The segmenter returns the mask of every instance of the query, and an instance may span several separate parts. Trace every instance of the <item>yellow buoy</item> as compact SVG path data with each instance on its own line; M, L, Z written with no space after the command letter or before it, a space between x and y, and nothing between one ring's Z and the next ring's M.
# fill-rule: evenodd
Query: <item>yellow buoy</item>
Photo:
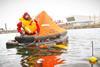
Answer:
M96 64L97 62L97 58L93 56L89 58L89 62L92 64Z

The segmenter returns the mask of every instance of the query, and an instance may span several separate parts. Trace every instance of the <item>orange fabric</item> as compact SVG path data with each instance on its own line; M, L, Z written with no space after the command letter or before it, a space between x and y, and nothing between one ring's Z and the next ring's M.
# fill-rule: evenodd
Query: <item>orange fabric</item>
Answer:
M60 27L52 20L50 16L49 17L45 11L42 11L36 18L39 23L40 29L39 37L40 36L45 36L58 34L66 31L66 30Z

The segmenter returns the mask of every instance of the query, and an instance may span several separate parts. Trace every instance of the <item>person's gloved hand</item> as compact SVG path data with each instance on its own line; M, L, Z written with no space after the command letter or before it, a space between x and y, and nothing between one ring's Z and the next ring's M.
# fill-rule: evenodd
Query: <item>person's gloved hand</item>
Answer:
M25 32L21 31L23 32L20 32L21 36L25 35Z
M38 23L39 22L35 19L34 18L34 22Z

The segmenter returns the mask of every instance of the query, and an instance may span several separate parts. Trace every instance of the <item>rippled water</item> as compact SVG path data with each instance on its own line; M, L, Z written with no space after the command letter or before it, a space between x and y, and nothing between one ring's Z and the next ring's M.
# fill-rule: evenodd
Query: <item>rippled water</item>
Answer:
M76 29L68 30L69 47L68 51L61 55L62 59L67 60L66 63L66 64L79 63L85 63L90 64L85 60L83 60L91 56L91 45L92 47L91 42L92 40L94 44L94 55L98 57L100 57L100 53L99 55L100 51L100 28L96 28L94 29ZM17 35L19 34L17 33L12 33L10 34L0 34L0 67L11 67L9 66L16 67L21 67L20 63L21 57L20 55L16 55L16 50L15 48L11 49L6 49L6 47L5 43L9 40L15 39L13 38ZM94 67L100 67L99 64L98 65L94 65ZM88 67L90 67L89 65Z
M92 57L92 49L91 51L92 47L91 49L92 45L92 41L93 41L94 47L94 56L98 57L99 59L100 57L100 28L95 28L97 29L78 29L74 30L73 28L73 30L69 30L68 32L69 40L69 48L67 53L62 54L62 58L68 60L67 64L70 63L68 64L75 63L87 63L89 65L88 61L86 59L90 57L91 55ZM94 65L94 67L100 67L99 63L98 65Z
M16 55L16 51L17 52L15 48L13 49L6 49L6 44L5 43L9 40L13 40L14 38L14 36L18 35L14 33L9 33L11 34L0 34L0 67L21 67L20 62L21 56L20 55Z

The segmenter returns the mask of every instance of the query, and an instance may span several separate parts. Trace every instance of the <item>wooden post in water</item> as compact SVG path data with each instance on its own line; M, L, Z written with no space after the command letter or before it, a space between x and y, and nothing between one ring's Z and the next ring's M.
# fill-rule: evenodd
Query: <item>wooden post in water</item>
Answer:
M98 59L94 56L94 45L92 40L91 44L92 43L91 49L92 53L91 52L92 56L92 57L89 58L89 61L91 65L91 67L93 67L94 64L96 64Z
M91 64L91 67L93 67L93 64Z
M93 40L92 43L92 56L94 56L94 51ZM91 67L93 67L93 64L91 64Z
M92 43L92 56L94 56L94 49L93 40Z

